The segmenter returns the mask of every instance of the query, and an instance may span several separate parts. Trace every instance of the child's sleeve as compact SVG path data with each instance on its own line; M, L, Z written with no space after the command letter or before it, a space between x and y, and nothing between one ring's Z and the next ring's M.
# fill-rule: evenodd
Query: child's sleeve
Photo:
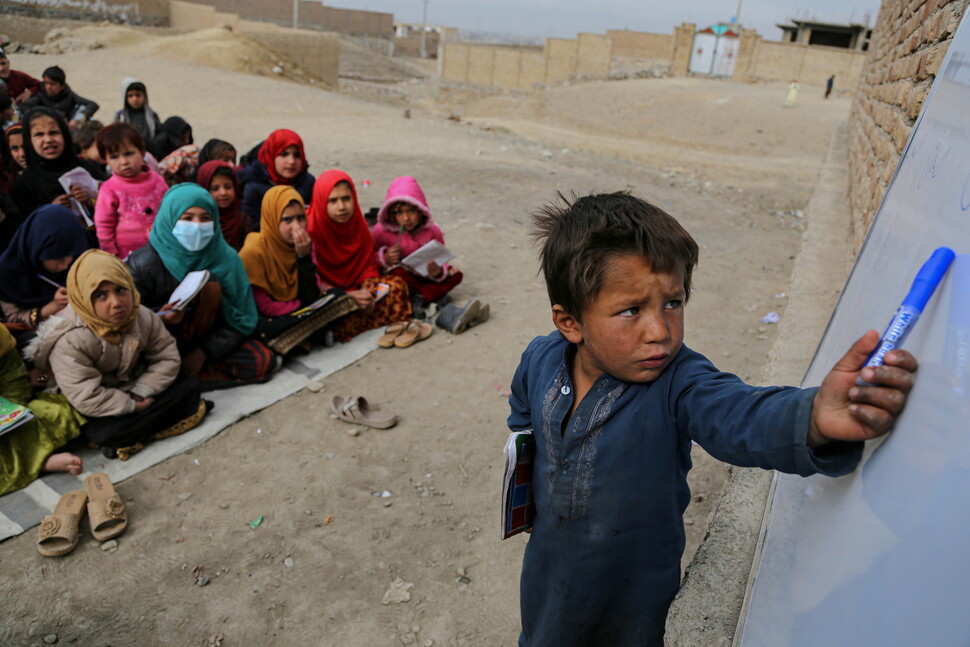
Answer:
M298 299L283 302L274 300L264 289L253 285L253 294L257 309L260 315L269 317L284 316L300 308L302 302Z
M816 390L791 387L755 387L746 384L734 375L721 372L705 360L688 362L680 368L685 373L674 379L684 387L676 399L675 412L678 426L716 458L738 466L772 469L804 476L820 473L832 476L839 476L853 472L861 458L863 443L834 442L814 450L807 445L809 423Z
M118 389L103 387L102 382L103 376L81 346L82 342L73 333L68 332L57 341L49 356L50 367L56 378L58 387L77 411L86 416L97 417L117 416L132 413L134 409L134 401L129 394Z
M144 307L140 305L139 324L148 328L147 342L141 357L149 364L146 369L138 378L130 393L146 398L153 396L166 390L176 379L180 370L181 360L174 337L170 334L161 320Z
M95 206L94 220L97 238L101 249L116 256L120 256L120 249L117 243L117 232L119 200L115 194L105 182L100 188Z
M528 369L533 347L532 343L528 348L524 351L514 375L511 385L509 401L511 411L507 421L509 429L513 431L521 431L533 429L531 410L529 403L528 382L529 378Z

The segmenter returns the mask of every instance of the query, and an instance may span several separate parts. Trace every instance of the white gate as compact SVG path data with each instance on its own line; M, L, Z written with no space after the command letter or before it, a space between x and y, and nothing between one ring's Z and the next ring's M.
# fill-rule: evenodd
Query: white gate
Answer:
M718 24L699 31L695 34L689 66L689 71L694 74L728 77L732 76L740 41L738 33L726 25Z

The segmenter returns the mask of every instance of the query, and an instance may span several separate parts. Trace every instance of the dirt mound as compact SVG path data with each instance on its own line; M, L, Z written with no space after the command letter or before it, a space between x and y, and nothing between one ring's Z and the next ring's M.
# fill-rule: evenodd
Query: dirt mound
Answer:
M370 49L345 38L340 38L340 53L339 74L341 78L380 83L397 83L417 78L424 78L432 75L418 65L412 64L405 60L390 57Z
M263 76L275 76L302 83L318 81L289 59L253 39L235 32L227 26L215 27L179 35L152 35L127 27L104 24L99 26L86 26L75 29L59 28L48 33L44 44L36 48L39 53L60 54L104 48L117 49L122 52L142 57L185 62L227 70Z

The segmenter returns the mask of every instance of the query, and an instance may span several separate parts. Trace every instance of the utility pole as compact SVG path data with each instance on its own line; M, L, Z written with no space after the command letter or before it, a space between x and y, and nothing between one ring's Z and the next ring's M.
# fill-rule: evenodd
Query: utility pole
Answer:
M740 24L741 9L742 9L743 0L738 0L738 3L735 15L735 23Z
M299 4L300 0L293 0L293 29L298 29L298 24Z
M423 59L427 58L427 48L426 44L427 32L427 10L428 0L423 0L423 20L421 36L420 51L420 57Z

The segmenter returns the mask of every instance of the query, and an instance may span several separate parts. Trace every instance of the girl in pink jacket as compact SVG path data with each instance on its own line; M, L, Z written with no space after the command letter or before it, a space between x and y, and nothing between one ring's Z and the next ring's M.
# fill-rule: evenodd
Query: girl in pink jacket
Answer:
M402 260L430 241L435 240L444 245L443 233L433 219L424 194L419 184L413 177L403 176L393 180L378 214L377 223L371 232L374 240L378 265L385 273L398 276L405 280L416 306L420 309L433 302L443 307L445 303L444 297L461 282L463 275L458 269L448 264L440 266L433 262L427 265L427 278L400 264Z
M95 207L95 226L100 248L124 260L132 252L148 244L149 234L162 198L168 187L164 179L145 164L146 146L138 130L128 123L114 123L100 130L96 139L98 151L111 168L112 176L101 185Z

